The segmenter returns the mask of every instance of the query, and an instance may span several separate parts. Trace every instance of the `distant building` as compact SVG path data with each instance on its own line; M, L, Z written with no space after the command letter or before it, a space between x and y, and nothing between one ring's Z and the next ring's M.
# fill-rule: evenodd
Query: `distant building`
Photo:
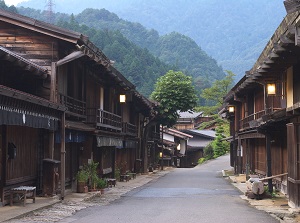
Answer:
M189 130L182 130L182 132L183 132L192 136L194 136L188 140L187 144L186 159L185 161L186 167L192 167L196 165L197 165L199 159L203 157L203 153L204 149L210 142L214 140L216 136L216 132L212 130L198 130L193 129Z
M207 117L203 116L203 112L179 112L180 117L178 118L177 123L173 126L178 130L191 129L195 129L199 127L201 123L212 120L211 117Z

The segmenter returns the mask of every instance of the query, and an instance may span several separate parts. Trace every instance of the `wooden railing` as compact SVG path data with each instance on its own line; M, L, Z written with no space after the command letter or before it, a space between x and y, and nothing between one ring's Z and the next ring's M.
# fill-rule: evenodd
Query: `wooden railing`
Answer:
M124 122L122 124L122 132L125 134L132 136L137 136L137 126L130 123Z
M83 116L86 116L86 102L61 94L59 94L59 103L67 107L69 109L66 111L77 115Z
M250 124L252 120L253 121L257 120L263 117L264 115L273 113L274 111L282 109L280 108L267 108L266 110L262 110L258 112L252 114L248 116L243 119L240 120L240 128L242 129L246 129L251 127L252 125Z
M122 130L122 120L121 116L120 116L104 110L103 109L89 108L87 110L87 122L90 123L95 123L98 128L103 128L111 130L115 130L119 132L123 131Z

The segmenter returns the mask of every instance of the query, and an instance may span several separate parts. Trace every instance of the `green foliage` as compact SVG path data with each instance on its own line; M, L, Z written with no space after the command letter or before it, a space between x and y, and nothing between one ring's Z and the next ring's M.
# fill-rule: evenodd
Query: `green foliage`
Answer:
M89 174L88 173L85 169L82 169L78 171L76 177L77 181L80 182L85 182L85 183L87 182L89 178Z
M159 36L158 32L152 29L148 30L139 23L134 23L121 19L115 14L103 9L93 9L89 8L76 15L70 15L59 13L54 14L56 24L63 28L73 30L87 35L110 59L115 61L115 67L131 82L136 86L138 91L147 97L150 95L158 78L164 74L169 70L180 70L194 79L193 84L199 95L201 90L212 85L213 81L223 78L225 75L222 69L213 58L209 57L191 38L175 32L163 36ZM21 14L44 21L46 21L45 11L35 10L28 8L20 7L19 10ZM200 100L199 103L204 103L204 100Z
M132 21L136 21L151 29L149 30L142 29L139 31L139 23L133 23L136 27L135 32L127 31L130 35L135 37L134 41L146 42L152 38L156 38L157 33L166 34L174 31L179 32L192 38L209 55L216 59L221 66L228 69L239 75L238 79L244 75L245 71L250 69L272 35L286 13L285 9L281 1L259 0L251 0L250 5L248 0L229 0L225 1L215 0L203 0L199 1L191 0L177 0L175 5L173 0L160 1L154 0L141 1L133 0L119 1L121 0L91 0L87 3L89 8L105 8L118 13L119 16L125 19L124 23L120 23L120 27L123 26L124 31L127 30L125 20ZM61 1L55 1L55 10L58 11L78 14L88 6L81 1L77 0L65 0ZM29 1L22 1L21 6L45 9L45 1L37 0L31 0ZM91 23L95 23L100 19L93 17L87 17L90 12L84 14ZM106 15L105 19L103 23L107 21L107 26L114 28L113 24L109 24L110 15ZM156 29L155 34L151 34L152 29ZM260 8L260 13L256 13L258 8ZM134 39L125 35L129 40ZM148 46L142 44L141 46L149 48ZM140 36L144 33L148 35Z
M107 187L107 181L101 178L98 178L96 182L96 187L102 189L103 189Z
M228 92L232 87L234 79L235 73L234 75L231 71L227 71L226 70L227 74L224 79L220 80L216 80L210 88L207 88L202 91L201 97L205 99L207 102L212 104L220 107L223 103L223 98Z
M205 160L209 160L214 158L214 149L212 145L212 143L211 143L205 147L204 150L204 156Z
M152 93L156 80L170 69L172 69L172 66L169 66L162 62L157 58L154 57L147 49L143 49L137 46L131 42L122 35L120 31L106 30L99 30L90 28L85 25L79 25L74 19L74 17L71 17L71 21L68 23L65 22L60 24L63 28L71 29L78 32L88 35L92 42L104 52L110 59L115 61L114 66L131 82L136 86L138 91L147 97Z
M195 90L192 84L192 78L186 75L179 71L169 70L164 76L160 77L155 85L155 89L152 93L150 97L154 100L158 101L160 103L159 108L159 114L161 118L160 122L164 125L169 126L169 127L175 124L178 118L178 114L177 111L187 111L192 110L197 104L197 98Z
M200 129L204 129L208 126L216 125L216 137L204 150L204 156L207 160L208 159L216 158L225 154L229 152L230 148L230 143L224 140L225 138L226 137L230 135L229 126L229 122L225 119L220 118L218 115L212 115L213 120L209 121L210 122L205 122L200 125Z
M224 134L224 130L222 126L223 125L221 125L216 128L216 137L214 141L213 142L214 154L214 158L216 158L225 154L229 151L229 143L225 141L224 140L225 136L222 134Z
M2 9L10 12L17 13L18 13L18 12L17 8L13 5L8 7L5 3L5 1L4 0L0 0L0 9Z
M97 169L98 166L100 164L97 162L92 161L92 162L84 166L82 170L83 171L87 174L89 182L91 187L95 187L99 178L98 176Z
M198 160L198 164L201 164L205 162L207 160L203 157Z
M116 168L115 170L114 177L118 182L120 179L120 177L121 173L120 168Z

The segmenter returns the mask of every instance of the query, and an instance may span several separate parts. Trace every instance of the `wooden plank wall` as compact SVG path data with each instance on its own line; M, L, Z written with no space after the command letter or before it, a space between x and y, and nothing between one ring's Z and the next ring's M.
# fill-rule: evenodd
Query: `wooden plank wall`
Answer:
M264 94L263 89L259 90L256 90L255 93L254 101L255 105L255 112L254 110L255 114L257 112L263 111L264 109Z
M271 143L271 155L272 165L271 163L272 169L272 175L276 175L284 173L288 172L287 171L287 148L286 143L287 145L286 134L286 128L282 128L279 134L278 132L273 135Z
M265 175L266 173L266 152L265 139L255 139L254 144L255 142L255 172Z
M16 126L7 126L7 142L11 142L14 143L17 149L16 156L14 159L8 159L7 164L6 174L7 184L11 184L18 183L23 181L35 179L37 177L38 153L38 129ZM7 152L7 146L6 149Z
M58 59L58 42L54 38L26 29L10 24L0 21L0 30L1 34L0 39L0 45L9 49L10 50L15 52L37 64L43 66L49 70L51 70L51 62Z

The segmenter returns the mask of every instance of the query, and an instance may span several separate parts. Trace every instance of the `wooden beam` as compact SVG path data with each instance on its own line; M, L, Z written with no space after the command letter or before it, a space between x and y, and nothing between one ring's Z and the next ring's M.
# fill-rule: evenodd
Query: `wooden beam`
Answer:
M284 173L282 174L274 175L272 176L259 179L259 181L263 181L275 178L284 176L288 175L288 173Z
M83 57L85 54L81 51L76 51L68 55L62 59L56 62L57 67L58 66L61 66L62 65L70 62L79 58Z
M286 51L286 50L287 49L282 46L280 45L282 44L276 43L274 45L274 52L277 53L283 52Z
M263 69L268 69L272 67L268 64L265 64L265 63L261 65L262 70Z
M300 46L300 28L298 27L296 27L295 40L295 44L296 46Z
M291 14L292 13L300 10L300 3L298 1L294 0L284 0L284 3L283 1L286 10L288 14Z
M268 58L267 57L264 61L265 64L273 64L274 62L272 59Z
M295 42L287 37L286 35L281 35L280 37L280 41L284 44L288 45L289 44L294 44Z
M269 59L273 60L274 58L278 58L279 56L279 55L273 52L271 52L268 56Z

